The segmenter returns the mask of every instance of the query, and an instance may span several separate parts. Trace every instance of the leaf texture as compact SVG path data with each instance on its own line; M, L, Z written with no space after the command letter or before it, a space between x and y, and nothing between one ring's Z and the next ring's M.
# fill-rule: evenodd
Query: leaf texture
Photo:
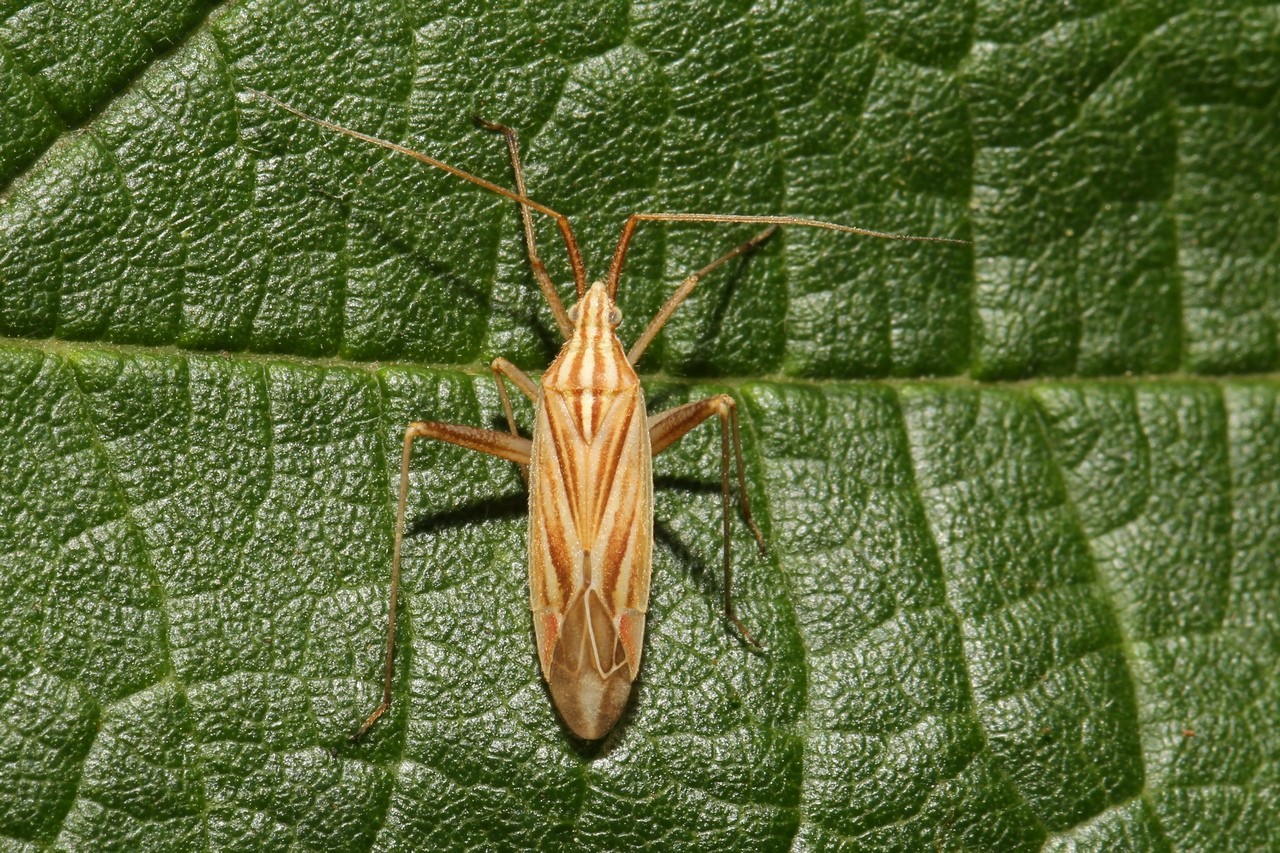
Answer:
M536 849L807 850L1259 850L1280 848L1280 243L1280 18L1270 5L745 3L359 3L134 3L77 18L51 2L9 3L0 22L0 293L0 649L0 846L15 850ZM537 372L557 351L558 333L531 279L513 205L411 161L306 124L252 93L257 90L509 185L502 140L469 124L473 112L520 130L531 196L571 217L592 275L602 274L627 213L658 210L807 215L885 230L972 239L972 247L873 241L793 228L705 281L640 363L653 411L728 390L741 402L749 494L771 548L764 557L734 519L736 602L768 651L752 654L720 616L719 436L700 428L657 460L655 576L644 662L631 710L602 745L576 744L558 722L537 672L525 586L525 489L514 465L423 442L413 460L394 708L362 744L345 738L378 700L400 439L406 422L421 418L500 428L502 413L484 364L499 354ZM750 227L640 226L619 295L628 343L683 277L752 233ZM538 244L557 282L570 281L557 231L540 219Z

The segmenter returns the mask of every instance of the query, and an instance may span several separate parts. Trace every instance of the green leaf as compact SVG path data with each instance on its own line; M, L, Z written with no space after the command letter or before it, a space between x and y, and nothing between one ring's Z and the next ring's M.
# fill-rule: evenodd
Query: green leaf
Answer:
M0 25L0 445L0 589L0 843L6 849L1260 850L1280 844L1280 248L1280 20L1269 6L1149 4L560 4L556 6L360 3L119 3L89 19L51 3L9 4ZM502 428L501 408L485 364L499 354L537 372L556 354L559 333L531 277L513 204L417 163L306 123L253 94L255 90L510 185L502 139L470 124L473 112L520 130L531 196L571 217L592 277L602 275L626 214L659 210L810 216L897 232L973 239L973 247L878 241L795 227L703 282L641 362L651 411L727 390L741 402L749 495L771 549L762 557L734 517L735 602L768 651L753 654L721 616L719 438L709 424L656 459L656 554L645 658L631 708L605 742L581 745L560 724L540 679L526 604L524 485L512 464L423 441L413 457L393 711L359 744L346 737L379 700L400 439L414 418ZM620 335L630 343L683 277L754 233L750 226L641 225L625 265ZM539 218L539 248L557 282L570 280L556 228Z

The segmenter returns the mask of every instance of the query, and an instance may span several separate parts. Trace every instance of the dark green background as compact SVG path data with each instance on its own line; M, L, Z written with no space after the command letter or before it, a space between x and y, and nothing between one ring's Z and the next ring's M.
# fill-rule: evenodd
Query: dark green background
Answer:
M120 2L96 9L0 0L0 591L0 848L184 849L1253 850L1280 848L1280 54L1280 18L1274 5L1159 3L571 3L487 8L474 3ZM399 433L415 417L494 426L500 414L485 364L499 354L537 371L554 355L558 335L529 275L513 206L444 175L304 123L248 93L254 89L508 183L502 141L471 126L473 112L521 130L532 195L573 218L593 275L601 274L622 220L632 210L802 214L891 231L970 238L973 247L891 243L794 228L706 281L641 363L654 409L728 389L742 402L749 487L772 550L760 558L736 522L740 613L769 649L752 655L719 616L718 438L709 426L658 459L657 542L647 654L631 712L601 746L577 746L556 719L537 674L524 582L523 489L513 465L425 444L414 462L396 708L361 745L344 739L377 699ZM641 227L619 296L629 342L683 275L752 233L748 226ZM562 246L542 222L541 249L563 282Z

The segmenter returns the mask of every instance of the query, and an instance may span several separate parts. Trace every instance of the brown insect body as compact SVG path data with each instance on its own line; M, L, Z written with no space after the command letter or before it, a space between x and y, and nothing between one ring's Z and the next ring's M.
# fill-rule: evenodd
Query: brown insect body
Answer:
M620 317L602 282L596 282L579 303L574 331L542 378L530 459L529 587L541 669L557 709L570 729L585 740L599 739L612 728L626 706L641 660L653 546L652 455L643 391L614 330Z

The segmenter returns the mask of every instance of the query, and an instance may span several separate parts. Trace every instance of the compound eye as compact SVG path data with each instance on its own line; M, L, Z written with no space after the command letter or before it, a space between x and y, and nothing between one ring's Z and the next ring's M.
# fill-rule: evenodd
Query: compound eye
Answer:
M622 320L622 313L616 305L610 308L607 319L609 324L614 327L618 326Z
M568 311L568 318L572 324L577 325L579 316L579 303L576 303L570 307Z

